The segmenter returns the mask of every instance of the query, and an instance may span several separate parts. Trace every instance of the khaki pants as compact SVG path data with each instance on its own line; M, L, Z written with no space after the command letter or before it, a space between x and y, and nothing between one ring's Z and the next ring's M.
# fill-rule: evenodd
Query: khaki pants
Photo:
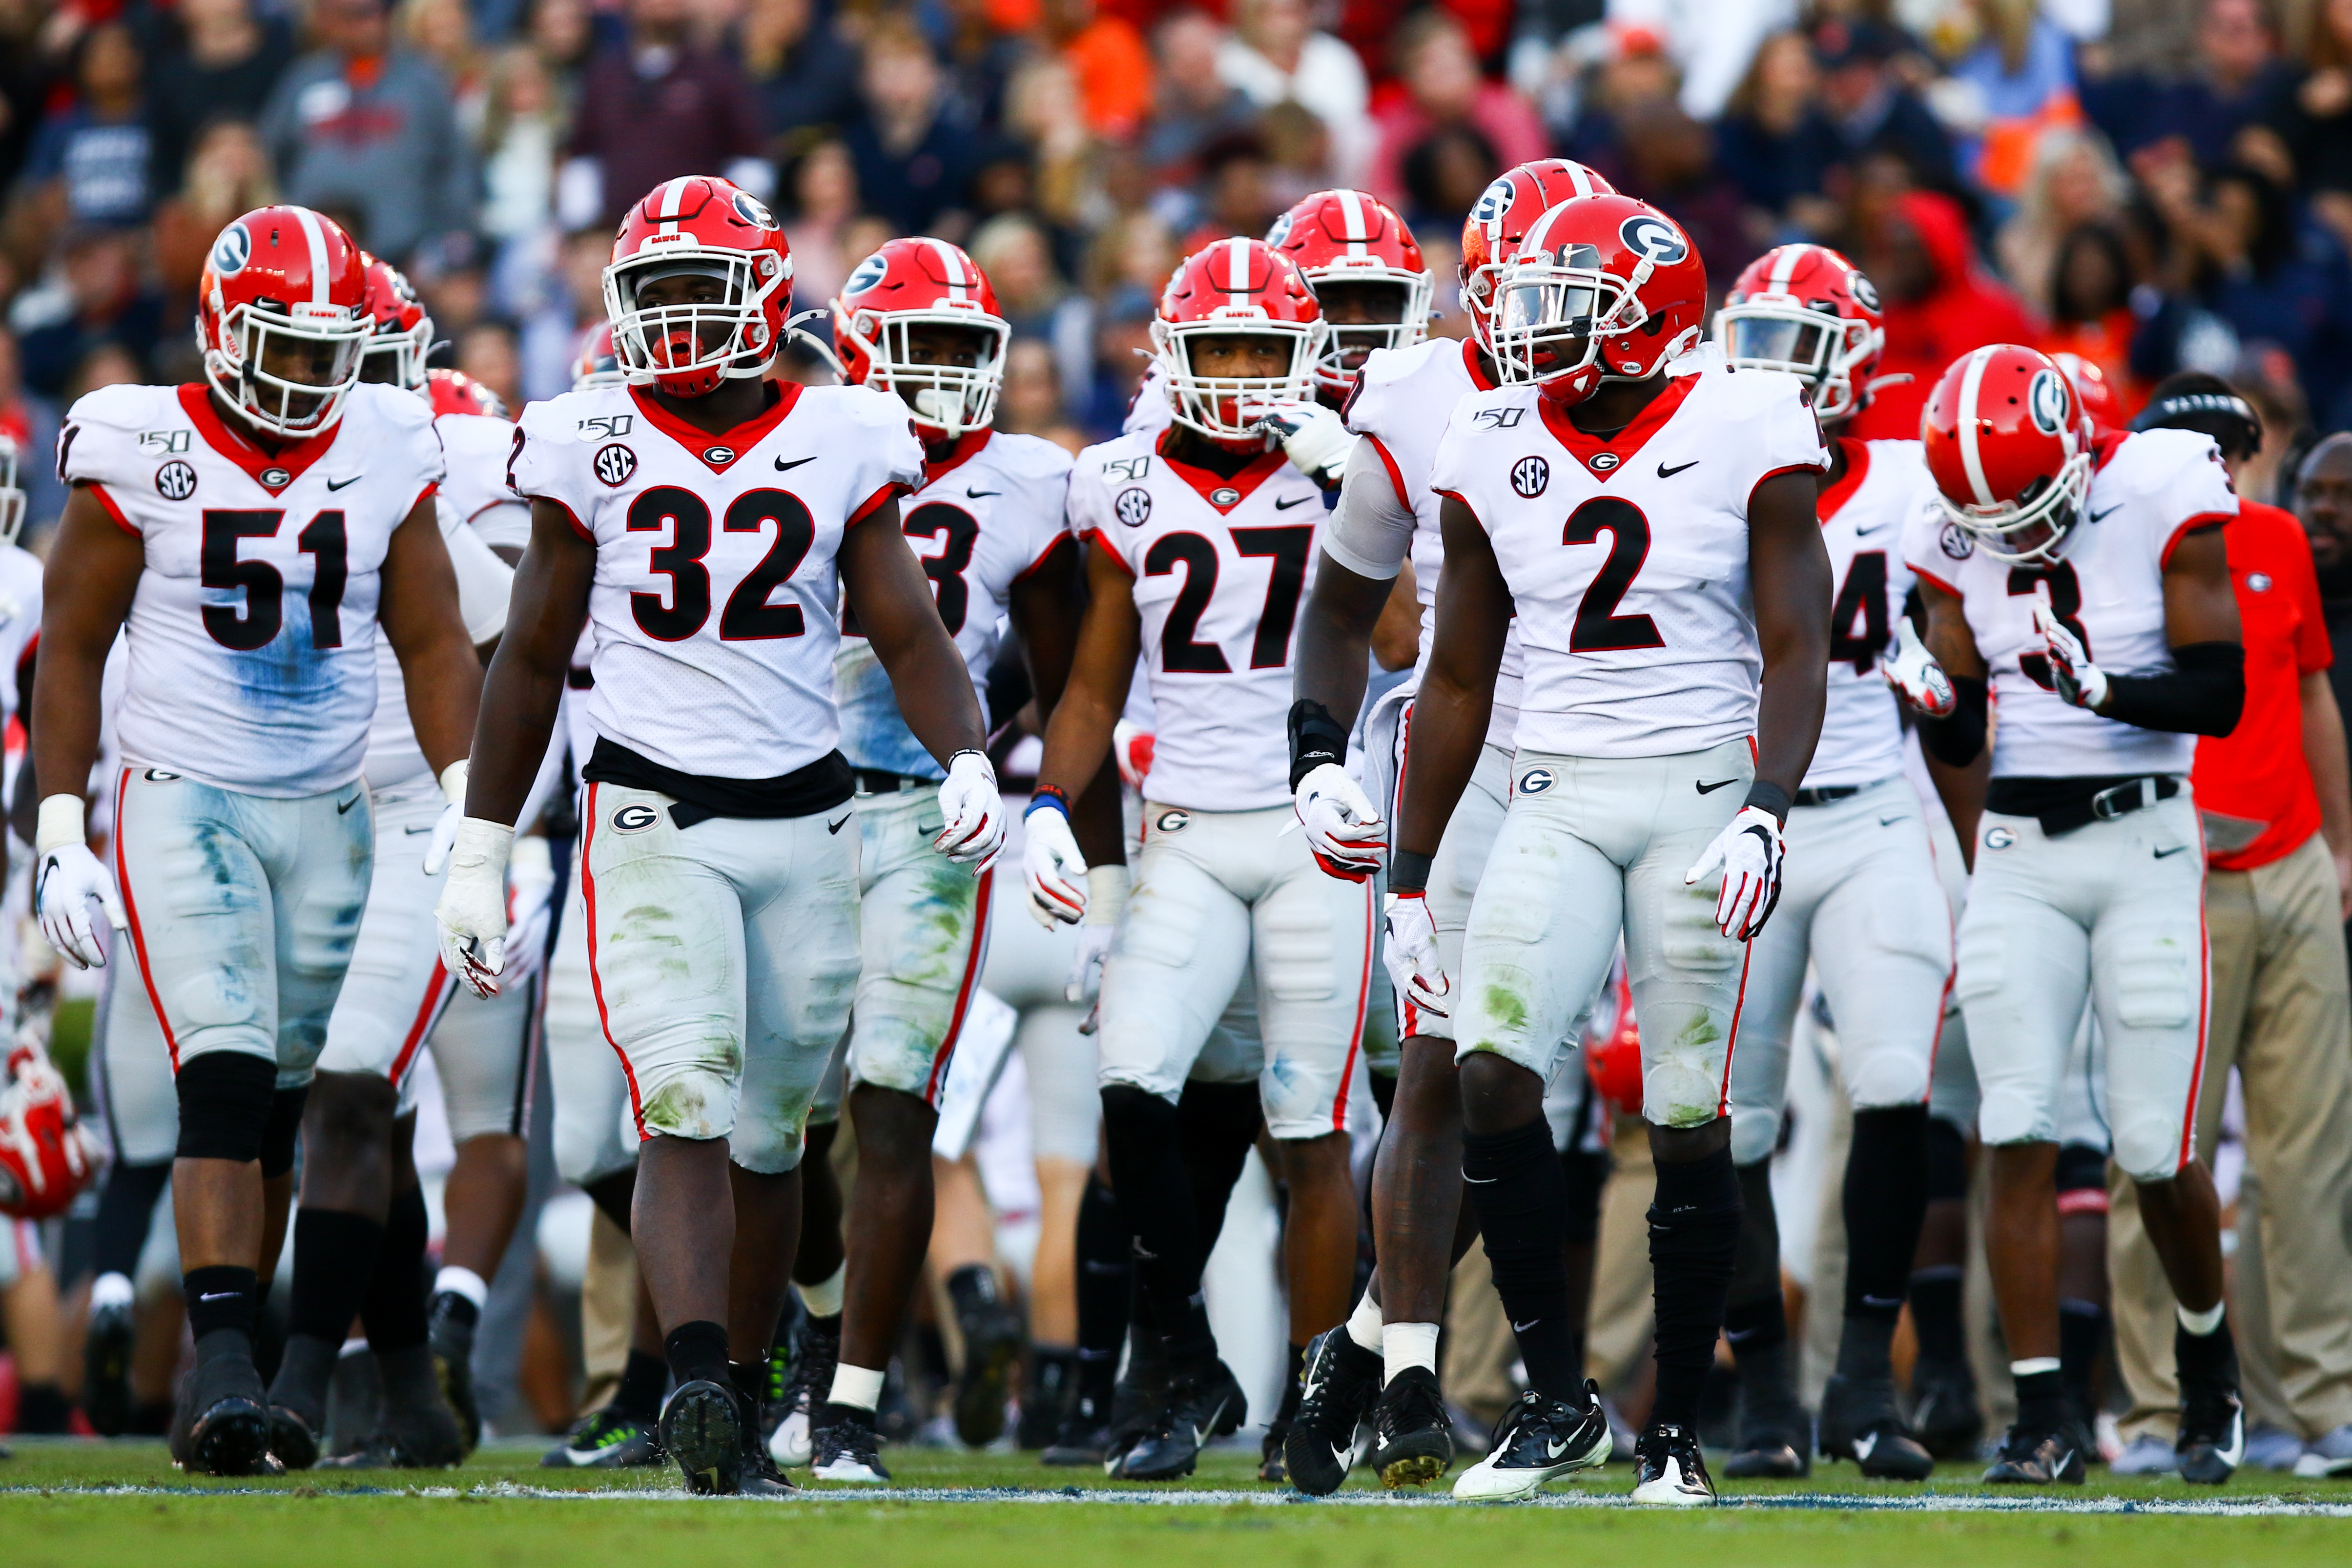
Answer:
M2332 858L2316 834L2294 853L2250 872L2211 871L2205 889L2211 968L2211 1013L2196 1124L2196 1151L2210 1161L2232 1066L2240 1072L2246 1112L2248 1165L2260 1175L2258 1266L2272 1343L2255 1342L2261 1313L2234 1312L2234 1329L2248 1361L2273 1363L2283 1417L2308 1439L2352 1419L2352 1006ZM2126 1441L2143 1434L2171 1437L2178 1397L2171 1352L2176 1304L2140 1222L2133 1182L2111 1167L2110 1261L2117 1359L2133 1403L2121 1426Z

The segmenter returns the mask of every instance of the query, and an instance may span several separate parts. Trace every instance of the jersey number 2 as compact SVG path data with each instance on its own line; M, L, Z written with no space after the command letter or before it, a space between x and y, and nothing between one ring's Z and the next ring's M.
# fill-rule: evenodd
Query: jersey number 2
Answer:
M1570 647L1572 652L1619 651L1665 647L1653 617L1644 614L1623 616L1615 613L1647 557L1651 534L1645 515L1631 502L1617 497L1598 497L1586 501L1573 511L1564 525L1562 543L1570 546L1593 544L1605 531L1611 537L1609 553L1586 589L1571 627Z
M632 501L625 521L627 531L671 531L671 542L651 547L648 568L671 579L667 605L661 593L632 593L631 612L640 628L656 640L676 642L695 637L709 618L713 588L704 559L711 544L711 514L708 504L689 490L666 486L646 489ZM777 535L768 550L731 591L720 614L719 637L728 642L795 637L804 633L804 615L798 604L771 605L770 596L794 574L814 542L814 519L803 502L788 492L766 488L744 492L730 504L721 521L722 531L757 533L774 522Z
M266 561L238 558L242 540L276 537L285 514L275 510L209 510L203 511L199 574L205 588L243 591L245 604L207 604L200 609L204 626L217 643L237 651L255 651L273 642L283 625L284 578L278 568ZM296 536L299 552L314 556L313 580L309 594L312 647L318 650L341 647L340 609L348 576L345 515L340 509L319 512Z

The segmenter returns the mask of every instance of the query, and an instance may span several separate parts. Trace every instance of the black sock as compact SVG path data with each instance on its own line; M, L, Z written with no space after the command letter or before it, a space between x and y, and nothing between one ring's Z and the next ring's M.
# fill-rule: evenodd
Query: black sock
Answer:
M16 1432L27 1435L61 1435L68 1432L71 1407L60 1386L53 1382L20 1384L17 1391Z
M2095 1302L2069 1297L2059 1301L2061 1375L2080 1414L2086 1421L2096 1415L2097 1402L2094 1387L2096 1364L2105 1337L2108 1315L2105 1309Z
M995 1305L998 1300L997 1281L992 1269L987 1264L968 1264L953 1269L944 1284L959 1320Z
M764 1358L751 1363L730 1362L731 1382L743 1408L755 1416L763 1405L769 1373L769 1362Z
M1465 1133L1462 1170L1478 1217L1494 1281L1514 1331L1530 1387L1545 1397L1582 1406L1582 1364L1577 1358L1577 1327L1569 1305L1562 1247L1567 1205L1566 1185L1548 1122L1540 1117L1520 1127L1495 1134Z
M345 1341L366 1297L381 1254L385 1227L371 1218L352 1212L303 1206L294 1215L294 1265L289 1316L289 1333L305 1335L339 1346Z
M257 1273L252 1268L231 1266L208 1266L184 1271L183 1284L188 1326L192 1338L200 1342L216 1331L236 1331L249 1342L255 1328L257 1302Z
M2177 1374L2182 1382L2200 1381L2226 1384L2234 1388L2238 1382L2239 1372L2232 1331L2226 1315L2210 1334L2196 1335L2176 1321L2175 1349Z
M1119 1213L1131 1228L1135 1266L1156 1326L1164 1334L1187 1323L1199 1299L1203 1256L1199 1247L1192 1180L1181 1150L1176 1107L1155 1095L1131 1086L1115 1083L1102 1090L1105 1143L1117 1189L1122 1195Z
M609 1409L648 1425L657 1419L669 1378L668 1366L661 1357L634 1349L630 1350L619 1384L608 1404Z
M1607 1152L1587 1152L1572 1147L1559 1155L1567 1199L1564 1239L1568 1244L1591 1246L1598 1241L1603 1192L1612 1166Z
M1924 1104L1856 1111L1853 1118L1853 1140L1843 1177L1842 1203L1849 1246L1843 1309L1845 1319L1883 1318L1890 1333L1900 1312L1928 1200L1927 1114Z
M1706 1375L1724 1321L1727 1300L1739 1243L1742 1207L1739 1177L1727 1148L1696 1161L1657 1163L1656 1193L1648 1215L1655 1317L1656 1393L1650 1425L1671 1425L1696 1430Z
M92 1270L99 1277L110 1272L134 1278L149 1233L156 1203L170 1176L173 1161L169 1160L137 1164L117 1163L108 1172L93 1224Z
M1076 1234L1078 1399L1097 1402L1092 1408L1107 1411L1128 1326L1132 1277L1129 1238L1110 1187L1090 1175L1078 1212Z
M2030 1432L2045 1433L2059 1431L2072 1417L2070 1403L2061 1371L2053 1370L2018 1375L2015 1379L2019 1426Z
M726 1328L714 1321L698 1320L680 1324L665 1337L665 1352L673 1380L680 1385L696 1381L709 1381L729 1387L732 1382Z
M1908 1293L1921 1357L1947 1363L1966 1362L1963 1303L1964 1270L1957 1265L1941 1265L1915 1271L1908 1280Z
M1258 1087L1255 1080L1238 1085L1187 1081L1177 1108L1177 1133L1181 1157L1191 1179L1198 1249L1203 1260L1214 1249L1229 1204L1263 1119Z
M1370 1069L1368 1073L1368 1085L1384 1124L1392 1118L1394 1101L1399 1076Z
M1798 1427L1801 1415L1790 1363L1780 1263L1777 1219L1769 1182L1769 1158L1736 1168L1743 1199L1741 1226L1723 1328L1731 1347L1739 1379L1742 1441L1768 1436L1787 1437Z
M1303 1396L1302 1376L1307 1347L1291 1343L1287 1348L1282 1399L1277 1417L1278 1422L1295 1419Z
M428 1336L426 1247L429 1237L429 1222L420 1187L412 1186L393 1195L373 1275L360 1311L370 1347L381 1357L425 1344Z

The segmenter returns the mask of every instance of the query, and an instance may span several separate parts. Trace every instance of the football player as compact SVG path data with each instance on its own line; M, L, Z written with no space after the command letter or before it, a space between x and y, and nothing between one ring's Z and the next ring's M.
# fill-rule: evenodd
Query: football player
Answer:
M2244 702L2243 652L2221 530L2239 510L2215 441L2196 431L2095 432L2074 384L2046 355L1999 343L1972 351L1946 370L1927 402L1922 435L1939 503L1914 516L1904 546L1928 612L1927 645L1958 689L1955 713L1924 724L1924 740L1947 764L1969 763L1984 750L1987 682L2000 704L1969 898L1958 926L1956 981L1981 1095L1978 1129L1994 1161L1987 1246L2020 1407L1987 1482L2080 1482L2091 1447L2063 1389L2057 1296L2060 1217L2054 1194L2060 1086L2087 994L2106 1048L2105 1086L2114 1163L2136 1183L2143 1222L2179 1306L2175 1347L2182 1409L2176 1450L2184 1479L2218 1485L2231 1474L2244 1448L2235 1355L2224 1313L2217 1197L2193 1141L2207 1005L2202 837L2187 781L2197 734L2228 734Z
M1180 266L1164 292L1152 330L1172 424L1159 437L1130 433L1082 453L1070 484L1070 527L1088 538L1090 596L1070 685L1048 728L1036 792L1025 817L1024 867L1033 900L1052 917L1074 923L1087 912L1087 863L1070 828L1069 805L1101 767L1140 650L1157 718L1135 887L1103 969L1099 1043L1105 1144L1122 1216L1135 1237L1143 1304L1169 1373L1165 1395L1143 1435L1111 1461L1129 1479L1190 1474L1202 1443L1244 1419L1244 1394L1219 1356L1199 1290L1206 1250L1178 1127L1178 1097L1237 984L1254 973L1265 1052L1257 1095L1289 1176L1291 1258L1291 1324L1330 1325L1345 1315L1356 1216L1343 1118L1362 1027L1370 947L1369 886L1322 878L1302 841L1288 836L1279 739L1297 605L1313 570L1328 454L1268 450L1267 411L1305 405L1328 333L1316 297L1291 260L1263 242L1234 238L1207 247Z
M183 1393L174 1436L192 1467L215 1474L255 1474L277 1464L250 1343L266 1226L263 1184L289 1172L302 1103L362 920L374 837L363 773L376 698L378 625L401 665L418 746L447 810L460 798L481 676L434 503L445 466L427 404L404 390L359 382L369 321L362 253L340 229L308 208L277 205L247 214L221 231L200 278L197 328L206 379L182 388L113 386L79 400L60 432L60 473L73 487L53 557L36 690L35 763L43 785L37 885L45 934L77 965L103 963L97 921L127 930L174 1068L179 1131L172 1188L196 1366ZM118 632L129 630L111 873L86 847L82 789L98 748L102 668Z
M1836 1024L1841 1080L1855 1112L1842 1194L1848 1254L1838 1363L1823 1392L1818 1443L1824 1457L1854 1458L1866 1476L1923 1480L1934 1460L1906 1425L1895 1399L1890 1348L1928 1199L1927 1088L1951 966L1951 923L1920 803L1905 773L1897 692L1928 715L1948 715L1955 700L1948 679L1926 653L1903 609L1912 578L1901 557L1902 529L1930 485L1916 441L1857 441L1837 432L1867 402L1885 337L1875 289L1842 254L1819 245L1791 244L1769 251L1742 272L1717 315L1715 333L1731 369L1789 373L1803 382L1832 445L1817 505L1837 591L1829 625L1827 704L1819 743L1786 822L1791 869L1769 928L1754 940L1731 1082L1732 1148L1745 1202L1741 1250L1725 1324L1740 1371L1741 1433L1726 1475L1797 1477L1809 1473L1810 1426L1796 1398L1788 1348L1769 1168L1784 1110L1791 1030L1810 962Z
M848 626L835 664L842 751L856 773L863 961L847 1048L847 1107L856 1128L859 1172L848 1202L846 1289L836 1368L813 1424L813 1474L825 1480L883 1481L875 1413L932 1230L932 1141L948 1069L986 956L992 872L975 878L933 852L942 771L908 729L874 647ZM902 401L925 447L922 482L901 507L902 527L919 556L944 625L977 686L984 685L1008 614L1027 651L1040 712L1049 713L1066 677L1076 625L1079 548L1062 525L1071 459L1049 441L992 428L1010 331L988 280L961 249L940 240L893 239L856 267L831 309L847 381ZM1016 1321L997 1309L992 1273L980 1266L945 1280L966 1332L958 1427L968 1442L986 1443L1001 1431L1009 1376L1022 1347ZM1115 782L1096 795L1116 842Z
M1294 805L1320 864L1335 876L1365 877L1385 846L1384 801L1376 805L1346 771L1348 739L1361 700L1372 631L1409 560L1420 608L1420 660L1408 694L1426 668L1443 553L1438 498L1427 481L1438 442L1458 401L1497 385L1489 337L1496 280L1516 246L1551 205L1613 189L1591 170L1562 159L1520 164L1494 182L1464 222L1460 282L1474 336L1460 344L1446 339L1367 356L1347 409L1347 425L1362 437L1349 458L1340 499L1302 623L1290 731ZM1475 1233L1460 1188L1460 1108L1450 1019L1414 1005L1399 986L1400 1067L1373 1176L1372 1215L1379 1275L1345 1325L1314 1345L1305 1402L1288 1444L1290 1479L1318 1496L1337 1489L1354 1462L1357 1427L1370 1415L1374 1436L1369 1460L1387 1486L1427 1483L1453 1462L1452 1424L1438 1384L1436 1346L1450 1269ZM1489 729L1472 783L1454 810L1425 899L1445 963L1458 969L1460 933L1507 800L1522 662L1516 628L1507 632Z
M1726 1096L1748 949L1780 896L1785 819L1814 749L1824 700L1830 574L1814 512L1815 479L1830 461L1801 384L1784 375L1731 374L1698 342L1707 299L1703 264L1684 231L1653 207L1620 195L1565 201L1541 216L1496 279L1490 342L1504 386L1459 403L1432 466L1445 546L1433 651L1416 700L1391 885L1391 932L1409 1005L1452 1016L1464 1118L1463 1171L1531 1386L1498 1424L1491 1453L1457 1480L1455 1496L1493 1501L1528 1496L1551 1477L1605 1459L1612 1441L1596 1388L1582 1379L1562 1259L1567 1194L1542 1097L1571 1028L1607 977L1621 934L1640 1026L1645 1116L1658 1178L1649 1221L1655 1307L1656 1398L1636 1447L1636 1503L1687 1506L1714 1500L1696 1431L1701 1389L1721 1328L1742 1211ZM1433 861L1490 730L1493 687L1514 609L1526 659L1508 805L1472 902L1457 979L1444 972L1426 899Z
M515 824L543 756L583 625L594 626L580 875L590 973L603 1030L621 1058L640 1144L631 1229L677 1385L662 1415L659 1441L697 1491L780 1491L756 1419L796 1237L803 1121L847 1016L859 969L855 775L838 751L833 670L843 599L892 681L907 723L943 769L937 849L983 873L1002 845L1003 816L973 687L901 531L898 498L920 483L923 458L902 403L865 389L770 382L789 315L792 264L782 233L762 204L722 178L688 175L665 182L629 209L604 278L615 351L629 384L566 395L525 410L509 477L534 513L506 635L488 676L483 778L470 794L438 912L446 962L480 993L497 989L508 932L505 868Z

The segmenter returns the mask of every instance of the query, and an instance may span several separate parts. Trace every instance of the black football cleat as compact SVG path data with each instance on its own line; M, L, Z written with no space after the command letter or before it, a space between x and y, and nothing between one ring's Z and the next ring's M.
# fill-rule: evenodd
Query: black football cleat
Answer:
M1131 1327L1126 1365L1114 1385L1108 1439L1103 1462L1107 1476L1123 1478L1126 1453L1159 1425L1167 1401L1171 1374L1160 1335L1139 1323Z
M1457 1500L1493 1502L1519 1500L1531 1496L1550 1479L1605 1463L1612 1447L1612 1434L1594 1384L1587 1382L1582 1407L1527 1391L1506 1411L1493 1432L1490 1452L1456 1479L1452 1493Z
M1102 1465L1110 1447L1111 1430L1108 1419L1108 1402L1081 1392L1076 1394L1053 1437L1039 1456L1044 1466L1060 1468Z
M1825 1384L1818 1422L1818 1447L1824 1459L1853 1459L1866 1478L1924 1481L1933 1474L1935 1459L1903 1420L1891 1379L1851 1380L1833 1373Z
M436 1293L428 1309L428 1344L440 1390L459 1427L464 1452L469 1456L479 1445L482 1425L471 1363L478 1310L470 1300L452 1290Z
M2218 1486L2228 1481L2245 1457L2245 1426L2242 1404L2234 1384L2183 1376L2180 1422L2175 1447L2181 1479L2189 1483Z
M1381 1391L1382 1358L1355 1342L1343 1325L1320 1333L1309 1343L1302 1369L1300 1406L1286 1437L1285 1453L1288 1479L1297 1489L1314 1497L1331 1494L1343 1483L1357 1459L1357 1434Z
M304 1415L289 1405L273 1402L268 1407L269 1452L289 1470L307 1470L317 1465L320 1458L319 1438Z
M652 1425L607 1406L583 1417L564 1441L541 1455L541 1467L549 1468L619 1468L656 1465L663 1461Z
M819 1480L866 1485L887 1485L891 1479L879 1456L879 1437L874 1412L858 1407L828 1403L820 1405L812 1439L812 1475Z
M2068 1422L2058 1431L2035 1430L2021 1424L2011 1426L1992 1464L1983 1472L1982 1482L1987 1485L2023 1485L2083 1484L2086 1474L2086 1442L2073 1422Z
M1983 1434L1984 1421L1972 1371L1967 1361L1941 1362L1921 1357L1915 1364L1911 1379L1912 1430L1922 1446L1936 1458L1948 1460L1974 1458Z
M779 1467L794 1468L810 1463L813 1450L813 1426L816 1412L827 1401L840 1356L839 1317L830 1320L831 1330L820 1326L815 1320L804 1314L794 1324L790 1338L790 1373L770 1407L779 1415L769 1438L769 1453Z
M201 1357L181 1388L172 1436L172 1449L186 1469L215 1477L244 1477L281 1473L283 1467L270 1455L267 1393L241 1334L236 1335L240 1347L217 1349ZM220 1329L215 1335L234 1334L236 1331Z
M1018 1317L992 1293L958 1317L963 1349L962 1367L954 1387L953 1423L958 1437L970 1447L984 1447L1003 1434L1013 1373L1018 1366L1025 1338Z
M135 1334L135 1305L126 1300L91 1310L85 1339L82 1406L93 1430L104 1436L121 1436L131 1429L135 1401L129 1384L130 1363Z
M1132 1480L1177 1479L1193 1473L1201 1449L1215 1437L1234 1433L1246 1418L1246 1397L1223 1360L1212 1359L1179 1373L1171 1379L1158 1421L1122 1455L1120 1478Z
M1372 1438L1368 1461L1387 1489L1425 1485L1441 1478L1451 1467L1454 1455L1452 1421L1435 1375L1423 1367L1405 1367L1383 1388L1371 1411Z
M1654 1424L1644 1431L1636 1445L1637 1483L1631 1499L1636 1505L1667 1507L1712 1506L1717 1500L1695 1432L1678 1426Z
M736 1491L741 1470L740 1410L731 1389L713 1380L697 1379L677 1388L663 1412L658 1427L660 1447L677 1464L688 1490L698 1495L731 1495Z

